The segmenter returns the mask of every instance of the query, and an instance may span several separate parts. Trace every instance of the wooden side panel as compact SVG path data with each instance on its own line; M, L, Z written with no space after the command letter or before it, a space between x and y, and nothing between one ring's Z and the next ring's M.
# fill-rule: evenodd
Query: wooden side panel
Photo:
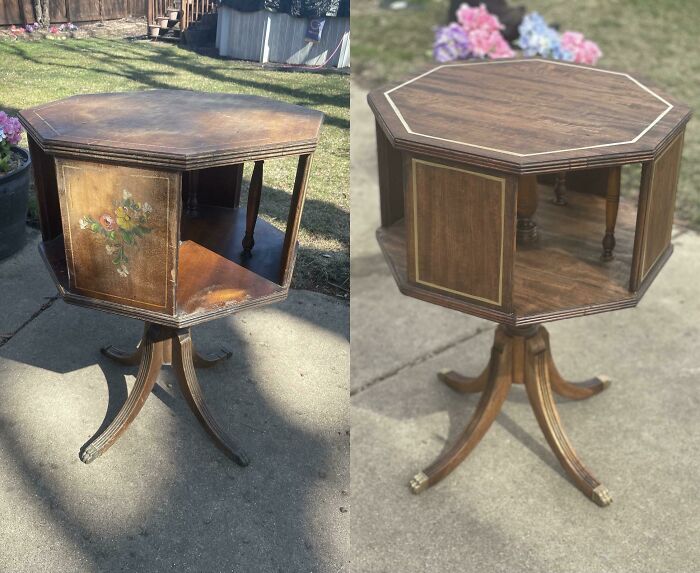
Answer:
M657 160L643 164L638 213L630 289L635 291L640 288L654 267L659 262L670 247L670 243L675 207L676 192L682 155L684 131L661 153Z
M28 135L29 148L32 164L42 237L45 242L58 237L62 232L61 217L56 177L55 165L53 157L44 153L32 137Z
M407 163L407 185L408 273L409 281L477 304L488 305L509 311L512 305L512 275L515 239L515 180L453 165L412 157Z
M198 203L202 204L232 208L239 207L241 193L243 170L243 163L218 167L214 167L195 171L197 184L197 195ZM186 197L189 191L190 177L183 177L183 197Z
M380 198L381 218L382 227L387 227L404 217L404 194L403 173L402 154L392 146L379 125L377 123L376 128L377 152Z
M153 311L174 314L174 294L177 264L178 220L180 205L181 182L179 173L149 170L57 158L56 165L70 290L81 295Z
M610 169L619 169L619 167L607 168L607 167L602 168L572 171L566 173L566 189L572 191L582 193L588 193L604 197L606 196Z

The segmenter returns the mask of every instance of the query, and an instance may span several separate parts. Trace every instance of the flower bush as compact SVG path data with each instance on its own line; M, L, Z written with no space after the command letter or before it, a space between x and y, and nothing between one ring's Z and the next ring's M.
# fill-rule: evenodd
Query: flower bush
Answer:
M497 16L489 13L484 3L475 8L463 3L456 12L457 22L436 29L433 51L435 60L442 62L472 58L512 58L515 54L502 34L503 26ZM596 43L587 39L579 32L567 31L560 35L558 31L547 24L543 17L535 11L525 15L519 27L519 37L515 43L526 57L536 56L591 65L595 65L602 54Z
M4 111L0 111L0 173L6 173L18 167L19 161L14 158L14 154L11 149L11 145L16 145L20 142L22 133L22 126L17 118L8 116Z

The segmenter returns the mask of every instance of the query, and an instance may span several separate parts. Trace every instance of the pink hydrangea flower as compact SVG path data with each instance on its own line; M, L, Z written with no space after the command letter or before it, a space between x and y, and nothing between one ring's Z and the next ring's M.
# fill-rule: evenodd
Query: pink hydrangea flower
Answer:
M8 116L4 111L0 111L0 127L8 143L12 145L16 145L21 141L22 127L17 118Z
M480 58L489 57L495 59L513 57L514 53L502 35L498 30L489 31L478 29L472 31L468 34L469 38L471 51L474 56Z
M504 28L497 16L490 13L483 3L476 7L472 7L466 4L462 4L456 13L459 22L467 35L470 52L474 57L481 58L489 57L494 59L512 57L514 53L500 31Z
M490 33L504 29L498 17L489 12L483 3L476 7L472 7L466 4L462 4L456 12L457 20L467 32L474 30L479 30Z
M570 54L573 62L591 65L595 65L600 57L602 56L602 52L596 43L590 40L586 40L583 34L573 31L566 31L561 36L561 49Z

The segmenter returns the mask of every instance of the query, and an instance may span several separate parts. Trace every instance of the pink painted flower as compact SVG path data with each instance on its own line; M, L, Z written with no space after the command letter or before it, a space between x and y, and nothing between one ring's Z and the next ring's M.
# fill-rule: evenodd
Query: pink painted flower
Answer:
M99 219L100 223L105 230L110 231L115 230L116 222L113 217L108 214L103 214Z
M602 52L596 43L590 40L586 40L583 34L573 31L566 31L561 36L561 49L570 54L573 62L591 65L595 65L600 57L602 56Z

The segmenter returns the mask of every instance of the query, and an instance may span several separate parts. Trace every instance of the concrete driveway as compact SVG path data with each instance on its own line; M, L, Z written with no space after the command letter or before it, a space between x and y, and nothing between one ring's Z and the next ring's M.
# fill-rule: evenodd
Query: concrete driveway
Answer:
M464 429L479 397L456 394L436 381L435 373L446 366L468 374L481 372L486 363L496 325L400 295L373 239L379 218L373 119L361 90L354 86L351 93L352 229L352 440L351 444L353 507L352 522L353 570L359 572L458 572L565 572L570 573L697 572L700 561L700 438L700 340L698 282L700 274L700 235L679 229L674 234L675 253L638 308L548 324L555 358L563 375L575 380L606 372L614 381L611 389L585 402L559 402L563 424L582 459L613 494L614 503L603 510L584 498L563 473L539 430L522 387L514 387L496 423L468 459L443 482L417 497L407 487L409 478L433 460Z
M348 401L349 338L348 303L308 291L292 291L286 302L209 323L193 330L196 343L204 351L226 345L235 352L231 359L198 375L211 408L225 429L244 445L252 464L240 469L213 446L180 395L173 373L165 367L154 392L133 424L105 456L86 466L78 460L78 450L97 430L115 416L133 382L136 369L119 366L100 356L99 347L109 343L129 347L137 342L142 328L140 322L55 301L55 291L36 249L38 235L35 231L22 253L0 263L0 425L0 572L151 572L336 572L347 570L349 559L349 434Z

